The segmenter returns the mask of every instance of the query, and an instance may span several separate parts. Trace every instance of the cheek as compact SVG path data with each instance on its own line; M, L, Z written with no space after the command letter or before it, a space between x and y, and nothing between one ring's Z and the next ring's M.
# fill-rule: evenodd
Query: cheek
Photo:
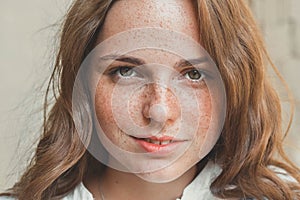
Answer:
M150 108L146 106L148 106L150 102L150 94L146 91L145 87L141 87L133 92L128 100L128 116L131 120L131 121L135 126L142 127L146 127L150 122L150 118L145 117L145 109Z
M100 80L96 87L95 96L91 98L95 99L94 100L95 114L96 116L95 123L99 123L99 124L105 133L112 130L115 126L116 124L113 115L112 109L111 102L113 87L109 85L105 84L105 80Z
M198 112L200 112L199 118L197 135L195 136L196 138L196 146L201 147L204 143L208 142L206 140L206 138L209 133L210 126L212 126L212 106L211 97L208 89L207 88L197 92L198 101L198 105L199 109Z
M198 132L193 145L192 146L191 151L195 152L195 156L196 154L201 159L209 153L215 145L220 135L221 130L220 127L221 119L220 117L222 108L220 106L225 105L218 105L218 98L213 98L217 95L211 94L211 90L206 89L198 93L198 97L200 114L200 118Z
M144 118L142 114L143 104L146 100L144 95L142 91L136 91L130 94L131 88L125 87L118 87L104 76L98 83L96 89L94 98L95 114L96 119L94 123L99 123L102 129L108 138L115 140L118 138L123 137L121 131L126 133L134 127L141 127L146 126L149 122Z
M212 112L212 106L211 97L208 89L207 88L202 91L201 91L197 94L199 106L200 118L199 125L201 128L205 128L208 129L211 122Z

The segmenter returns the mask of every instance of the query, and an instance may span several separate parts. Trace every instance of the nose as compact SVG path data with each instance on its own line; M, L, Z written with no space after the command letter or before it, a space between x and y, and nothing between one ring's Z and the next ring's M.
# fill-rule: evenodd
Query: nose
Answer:
M148 119L153 120L160 123L173 123L177 120L180 115L180 107L178 103L177 99L175 95L170 89L170 88L162 86L158 84L153 83L148 85L145 91L145 102L143 106L143 116Z

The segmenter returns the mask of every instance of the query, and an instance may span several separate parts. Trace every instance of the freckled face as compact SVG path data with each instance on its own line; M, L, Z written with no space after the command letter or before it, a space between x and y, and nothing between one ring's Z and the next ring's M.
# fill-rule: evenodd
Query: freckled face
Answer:
M130 171L135 173L143 179L155 182L166 182L176 179L193 166L207 154L214 145L219 133L207 136L213 113L212 104L212 97L206 80L208 77L201 66L210 66L202 59L196 58L188 62L177 55L162 50L152 49L138 49L113 59L110 64L100 77L95 73L91 73L91 80L97 80L94 96L95 116L105 135L112 143L125 152L137 153L143 155L138 159L134 159L124 154L127 160L123 162ZM191 1L162 0L131 0L129 1L117 1L109 11L102 29L99 35L98 43L102 42L108 38L122 32L136 28L153 27L166 29L184 34L200 44L199 30L193 5ZM114 45L122 49L122 43L117 41Z

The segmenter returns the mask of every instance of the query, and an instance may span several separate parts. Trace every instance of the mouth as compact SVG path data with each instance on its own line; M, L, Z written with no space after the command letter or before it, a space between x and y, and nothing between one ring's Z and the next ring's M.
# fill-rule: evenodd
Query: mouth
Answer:
M156 152L167 153L175 150L178 145L186 141L186 140L175 139L174 137L165 136L161 137L151 136L152 137L143 138L139 138L132 136L131 136L142 148L148 152Z

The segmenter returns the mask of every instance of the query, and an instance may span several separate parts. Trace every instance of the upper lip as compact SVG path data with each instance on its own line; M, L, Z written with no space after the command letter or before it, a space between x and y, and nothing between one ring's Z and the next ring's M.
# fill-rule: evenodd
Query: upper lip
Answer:
M174 140L174 137L168 136L160 136L162 137L155 136L151 136L146 138L148 138L148 139L160 141L165 141Z
M138 139L149 139L158 141L162 142L163 141L175 141L173 142L180 141L187 141L183 139L174 138L173 136L154 136L144 137L140 137L132 136L133 138Z

